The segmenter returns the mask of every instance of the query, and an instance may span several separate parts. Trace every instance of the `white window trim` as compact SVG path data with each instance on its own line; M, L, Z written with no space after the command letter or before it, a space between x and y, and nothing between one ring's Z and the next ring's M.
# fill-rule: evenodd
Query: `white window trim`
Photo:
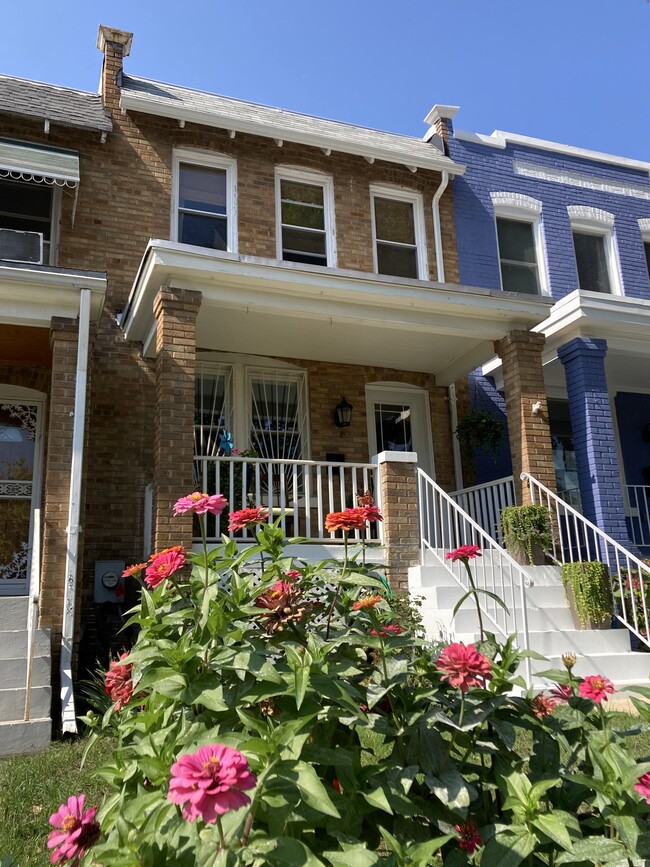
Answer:
M493 208L494 228L499 264L499 277L501 290L504 291L501 269L501 258L499 246L497 227L497 219L515 220L532 225L537 263L537 272L540 295L549 297L551 293L548 272L547 253L542 221L542 202L530 196L512 192L490 192Z
M179 168L181 163L220 169L224 169L226 173L226 182L227 252L238 253L237 172L237 163L235 158L214 152L182 148L173 149L172 162L172 184L170 226L170 240L178 241L179 176Z
M606 259L611 291L611 295L623 296L624 294L620 263L614 228L615 222L614 214L594 207L579 205L569 205L567 208L572 232L595 235L603 238ZM576 280L579 287L579 282L576 262Z
M415 239L416 247L416 256L418 275L417 279L424 280L429 280L427 249L424 216L423 196L420 192L392 185L372 184L370 188L372 237L373 241L373 265L375 273L379 273L378 264L374 197L410 202L413 206Z
M644 243L650 242L650 218L639 218L638 221L639 229Z
M327 267L337 267L337 247L335 222L334 189L332 176L323 172L290 166L278 165L275 171L276 243L276 254L279 261L283 260L281 197L281 181L286 180L323 187L324 219L326 246Z

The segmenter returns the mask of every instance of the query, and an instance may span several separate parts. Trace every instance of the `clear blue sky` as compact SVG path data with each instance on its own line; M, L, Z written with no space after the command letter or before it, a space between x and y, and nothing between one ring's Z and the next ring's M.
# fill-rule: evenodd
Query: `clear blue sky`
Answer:
M134 45L125 69L136 74L304 112L418 136L424 133L423 118L434 103L459 104L458 128L488 133L497 128L650 161L650 3L645 0L400 0L210 0L57 0L28 0L3 2L0 36L0 72L96 91L101 57L94 45L99 22L134 32Z

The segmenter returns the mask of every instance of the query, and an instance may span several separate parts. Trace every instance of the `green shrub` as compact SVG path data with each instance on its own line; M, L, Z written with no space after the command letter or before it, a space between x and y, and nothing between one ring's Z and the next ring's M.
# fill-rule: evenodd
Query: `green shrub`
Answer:
M506 547L511 548L518 546L525 552L531 565L533 564L533 549L536 545L545 552L551 547L553 540L551 514L547 507L539 505L525 505L523 506L510 506L502 510L501 517L503 536Z
M583 628L590 623L602 625L610 622L613 615L613 603L608 566L597 561L565 563L562 568L562 579L565 589L570 586L572 591L578 617Z

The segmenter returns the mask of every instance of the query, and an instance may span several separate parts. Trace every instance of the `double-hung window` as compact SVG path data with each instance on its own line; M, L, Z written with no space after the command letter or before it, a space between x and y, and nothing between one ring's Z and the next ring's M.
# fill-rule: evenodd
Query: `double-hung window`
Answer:
M614 215L596 208L581 206L569 206L568 210L571 224L578 282L578 287L582 290L610 294L622 294L619 265L613 231L614 223Z
M501 286L504 291L534 295L547 293L541 222L542 202L531 197L511 192L492 192L491 197L494 210L501 282Z
M371 187L372 217L375 271L380 274L419 279L428 279L422 196L419 193L398 188L378 185Z
M336 251L334 221L333 186L331 177L322 173L287 167L279 167L276 172L276 195L278 258L285 261L324 266L336 266Z
M36 183L20 180L0 180L0 228L20 232L39 233L42 237L42 256L39 263L52 265L56 265L56 239L60 206L60 188L41 183ZM6 258L15 260L16 256L12 254ZM38 255L32 260L38 263Z
M172 210L172 239L185 244L225 251L236 252L237 227L236 222L236 164L234 159L220 155L186 150L177 150L174 154L174 192Z

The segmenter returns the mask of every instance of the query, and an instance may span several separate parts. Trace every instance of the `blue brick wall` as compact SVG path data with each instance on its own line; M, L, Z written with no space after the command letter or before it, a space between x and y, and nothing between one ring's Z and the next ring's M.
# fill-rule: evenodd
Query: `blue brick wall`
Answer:
M505 150L452 138L449 144L451 158L467 167L466 175L454 179L454 201L460 276L462 284L500 290L499 264L491 192L514 192L534 197L542 202L542 230L545 242L548 279L552 296L557 300L575 290L578 285L567 205L584 205L603 209L615 215L614 233L619 255L624 295L638 298L650 298L650 284L638 219L650 217L650 201L612 193L603 192L515 175L513 165L514 160L579 173L595 178L625 182L650 189L650 176L639 170L609 165L581 158L561 155L516 144L508 144Z
M512 474L512 465L509 446L509 438L506 411L505 398L496 388L492 377L483 377L479 368L469 375L468 379L469 383L470 405L473 410L488 412L497 418L503 425L503 432L502 441L496 455L479 450L475 453L475 466L476 484L483 484Z

